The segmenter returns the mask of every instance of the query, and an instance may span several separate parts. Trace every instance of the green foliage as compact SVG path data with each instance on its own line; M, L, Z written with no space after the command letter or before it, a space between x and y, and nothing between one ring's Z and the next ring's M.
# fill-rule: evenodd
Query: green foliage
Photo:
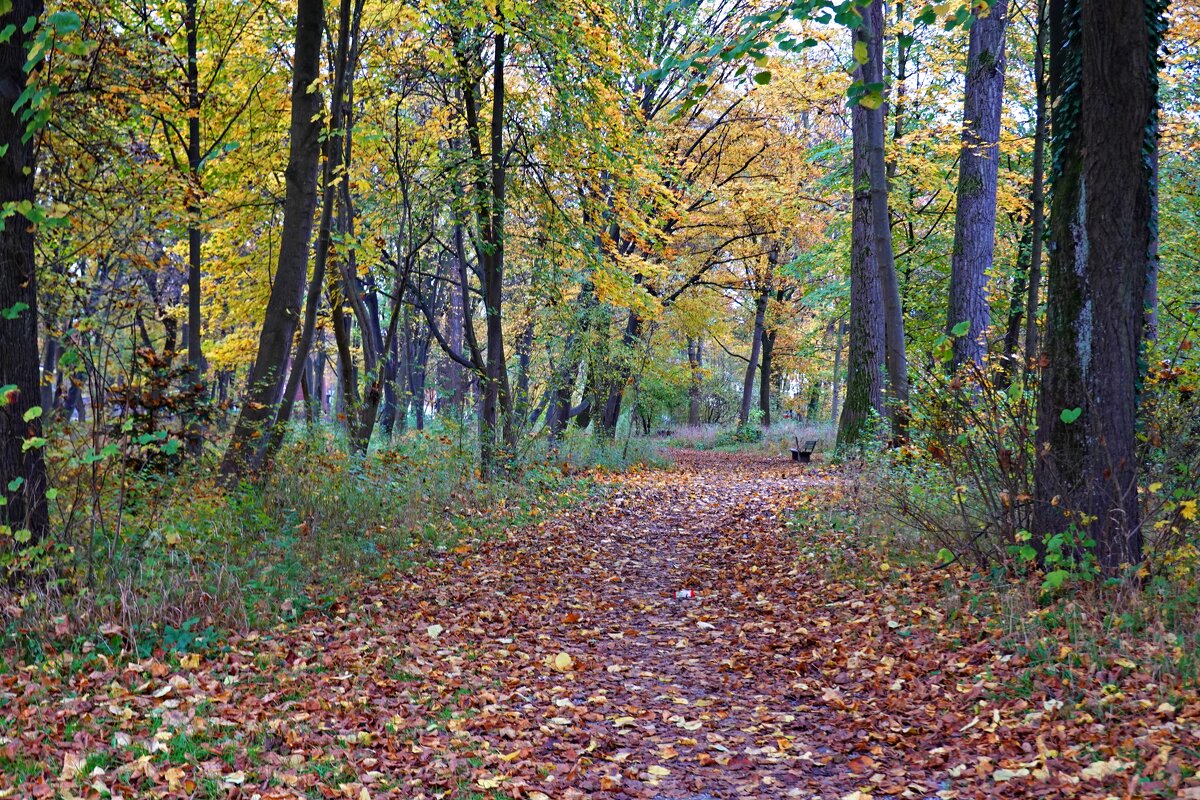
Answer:
M54 593L32 592L19 598L21 616L9 617L0 637L0 649L18 648L30 655L28 636L44 645L71 646L64 629L102 652L133 650L146 656L159 650L182 653L218 646L225 630L267 627L290 620L384 574L396 572L467 541L494 535L507 525L528 523L588 489L587 480L573 474L598 465L617 470L635 463L662 463L648 443L637 442L624 454L618 442L601 442L582 432L573 432L554 457L527 455L504 480L484 483L477 476L473 448L447 435L411 432L364 459L346 455L334 431L314 429L283 448L276 468L263 484L221 489L206 463L180 465L173 474L133 465L130 459L100 456L88 461L52 453L52 465L64 484L56 503L55 544L45 542L3 557L9 570L37 565L56 575Z

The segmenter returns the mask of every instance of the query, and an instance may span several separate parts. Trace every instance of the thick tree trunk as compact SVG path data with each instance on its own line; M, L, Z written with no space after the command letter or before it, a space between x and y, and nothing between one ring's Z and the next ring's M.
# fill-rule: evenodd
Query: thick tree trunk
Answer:
M43 414L29 412L40 403L37 285L33 225L18 213L4 220L0 229L0 308L5 312L0 319L0 384L11 386L0 399L0 495L7 501L0 508L0 523L18 543L36 544L48 536L47 473L41 445ZM42 0L13 0L10 11L0 17L0 23L16 29L0 46L0 192L0 205L7 209L16 204L35 202L33 137L23 141L27 129L14 106L27 84L26 64L27 46L38 30L24 31L25 20L40 19L44 9ZM32 440L37 446L26 446Z
M248 378L246 394L220 472L229 481L245 476L255 460L258 439L266 433L280 402L284 388L284 376L299 318L307 274L308 254L317 197L317 176L320 151L320 93L309 89L319 77L324 10L323 0L298 0L295 47L293 53L292 105L282 233L277 268L260 333L257 353Z
M882 291L875 254L867 147L868 110L859 104L852 107L853 171L853 193L851 242L849 338L846 360L845 397L838 425L838 446L855 445L869 432L867 426L873 414L886 414L884 401L885 335Z
M888 185L885 143L885 104L873 109L865 109L866 161L870 181L871 227L873 250L881 292L884 318L885 356L888 378L889 403L887 409L895 437L903 438L907 425L909 392L903 307L897 279L888 206ZM882 0L872 0L855 35L863 38L867 46L868 60L859 70L865 85L884 85L883 56L884 22Z
M955 369L967 361L981 366L987 347L987 330L990 323L990 311L986 291L988 274L993 264L1001 114L1004 84L1007 0L994 0L984 17L976 16L969 35L969 48L964 96L962 145L960 157L954 240L949 291L947 334L963 321L970 325L967 335L953 338L953 358L950 366Z
M773 368L773 358L778 329L774 328L768 331L764 330L762 337L762 347L761 370L759 385L759 406L762 413L762 423L764 427L770 427L772 421L771 416L771 388L775 379Z
M1085 5L1079 0L1055 0L1051 7L1051 88L1054 99L1055 165L1045 362L1038 408L1037 522L1040 533L1051 534L1074 524L1095 540L1098 562L1109 575L1141 560L1142 539L1136 481L1136 420L1144 327L1144 302L1154 239L1153 164L1156 110L1158 23L1140 0Z

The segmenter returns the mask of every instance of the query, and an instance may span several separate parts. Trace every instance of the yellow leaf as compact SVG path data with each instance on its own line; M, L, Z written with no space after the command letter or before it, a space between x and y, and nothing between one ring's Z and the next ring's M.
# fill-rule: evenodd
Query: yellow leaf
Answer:
M427 627L427 634L430 638L435 639L443 632L444 628L439 624L434 624Z
M864 94L858 102L864 107L871 110L875 110L881 107L883 103L883 97L880 92L875 91Z
M1021 768L1016 770L998 769L992 773L993 780L997 782L1004 782L1015 778L1028 776L1031 772L1026 768Z
M573 658L568 654L564 652L559 652L554 658L552 664L553 668L560 672L565 672L573 669L574 665Z
M83 756L75 753L67 753L64 757L61 778L68 781L74 780L81 774L85 766L86 760Z
M660 765L653 765L647 768L647 773L657 777L663 777L670 774L670 770L667 768Z
M1198 508L1196 500L1188 500L1180 503L1180 513L1183 518L1189 521L1195 521L1197 518Z

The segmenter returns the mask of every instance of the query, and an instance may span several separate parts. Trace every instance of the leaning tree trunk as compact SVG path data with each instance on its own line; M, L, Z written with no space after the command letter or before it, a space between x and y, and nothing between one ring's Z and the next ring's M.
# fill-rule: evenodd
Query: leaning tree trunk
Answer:
M331 94L330 125L324 144L325 155L322 179L322 204L318 227L315 260L307 294L303 324L292 361L291 371L272 426L257 457L259 466L271 463L282 444L294 405L297 390L313 344L322 288L330 253L332 218L336 187L336 177L344 168L345 138L349 132L344 123L343 105L348 79L348 50L351 31L351 0L340 0L338 42L335 57L335 75Z
M875 255L870 191L871 183L867 155L868 110L859 103L852 108L853 182L850 282L850 305L846 362L845 396L838 425L838 447L858 444L869 431L868 424L874 414L885 414L883 387L885 362L885 334L883 301Z
M0 523L18 543L36 544L48 536L47 475L41 442L43 414L34 411L40 400L38 314L34 236L32 225L18 213L0 223L0 337L0 383L5 385L0 396L0 494L6 501L0 508ZM26 64L27 48L38 30L25 31L24 24L27 19L39 20L44 9L42 0L13 0L10 11L0 17L0 22L16 28L0 46L0 192L0 204L5 208L35 202L33 137L26 138L26 126L19 116L24 109L13 109L27 84Z
M951 269L946 333L965 321L969 326L968 333L954 338L951 366L954 370L968 361L980 367L987 347L986 335L990 317L986 288L995 250L995 228L1001 112L1003 102L1007 0L994 0L985 16L976 16L970 31L963 111L963 129L957 195L954 244Z
M1142 540L1137 492L1136 425L1144 327L1144 301L1151 264L1154 218L1152 154L1156 135L1156 61L1161 15L1148 14L1144 0L1122 0L1085 6L1080 0L1055 0L1051 7L1051 89L1054 100L1054 187L1044 368L1038 408L1037 522L1040 533L1050 534L1074 525L1095 540L1098 562L1109 575L1141 560Z
M320 152L320 93L310 89L319 76L324 11L323 0L298 0L295 47L293 52L292 103L289 142L289 161L285 174L286 185L280 250L277 267L260 333L257 353L249 374L246 394L220 471L227 480L237 480L246 474L256 457L256 442L273 419L284 388L284 376L301 309L307 274L308 254L317 197L317 177Z

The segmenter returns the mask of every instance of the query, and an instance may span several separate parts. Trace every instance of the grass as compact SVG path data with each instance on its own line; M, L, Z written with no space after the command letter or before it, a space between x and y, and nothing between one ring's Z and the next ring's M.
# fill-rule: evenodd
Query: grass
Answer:
M221 648L225 632L267 629L315 610L331 609L355 588L404 571L468 542L528 523L567 504L575 505L601 489L589 479L589 469L618 470L632 464L662 464L654 442L599 441L588 433L571 431L556 449L536 440L500 480L481 481L470 439L458 431L411 432L374 448L366 458L350 456L335 431L320 429L301 433L283 449L266 481L224 490L215 479L216 447L201 464L186 465L178 474L126 473L116 461L85 464L64 457L50 460L56 469L51 483L62 488L56 501L54 581L37 592L0 594L0 668L64 655L63 662L85 668L95 654L182 655Z

